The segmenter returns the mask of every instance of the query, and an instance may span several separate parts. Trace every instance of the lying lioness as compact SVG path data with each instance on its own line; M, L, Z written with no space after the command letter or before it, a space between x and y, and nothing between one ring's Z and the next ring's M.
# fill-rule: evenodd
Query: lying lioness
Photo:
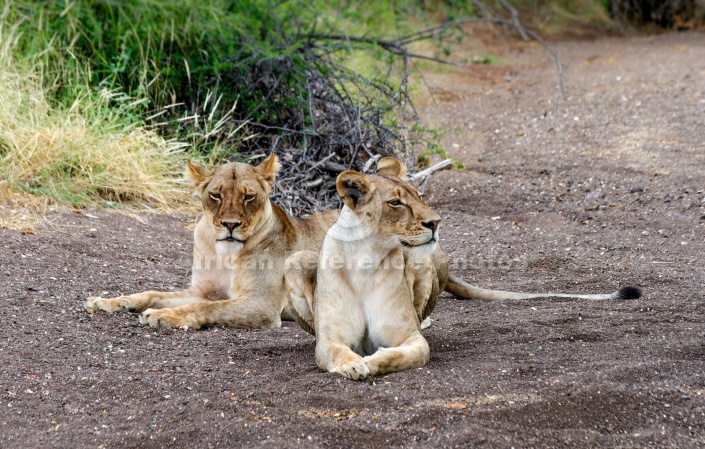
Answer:
M432 311L439 293L445 286L448 274L446 260L438 244L438 226L441 218L428 208L412 185L402 180L405 168L393 157L380 160L378 174L367 177L358 172L346 171L338 175L336 187L345 204L336 224L328 231L317 259L310 253L294 255L289 261L290 269L286 277L292 305L302 326L316 335L316 362L321 369L355 379L422 366L429 361L429 347L421 332L421 323Z
M85 304L87 311L99 310L110 312L121 310L141 312L140 322L154 326L199 328L205 325L225 325L247 328L271 328L280 326L282 318L291 320L292 316L286 309L287 301L284 289L285 260L293 253L304 250L318 251L328 228L337 218L339 211L335 210L300 219L289 216L268 198L280 165L275 154L256 166L240 163L227 163L212 171L189 161L186 174L194 182L195 194L201 199L203 214L195 229L191 286L186 290L174 292L151 291L113 298L88 298Z
M89 313L100 310L111 313L119 310L141 312L140 322L154 326L199 328L205 325L225 325L248 328L268 328L281 326L281 320L297 318L289 309L284 278L287 268L285 262L291 255L303 251L313 251L315 261L327 231L337 219L340 211L333 210L302 218L290 217L268 198L279 167L277 156L272 155L257 166L240 163L228 163L211 170L189 161L186 174L194 183L195 193L201 200L203 215L195 228L191 285L188 289L175 292L150 291L112 298L88 297L84 306ZM636 296L633 290L625 289L612 294L595 295L524 294L481 289L468 284L444 271L431 276L422 276L414 282L414 290L434 291L426 305L417 302L416 308L430 307L444 288L454 295L471 299L519 299L552 296L559 296L594 299L616 299ZM382 163L382 172L385 164L394 164L388 160Z

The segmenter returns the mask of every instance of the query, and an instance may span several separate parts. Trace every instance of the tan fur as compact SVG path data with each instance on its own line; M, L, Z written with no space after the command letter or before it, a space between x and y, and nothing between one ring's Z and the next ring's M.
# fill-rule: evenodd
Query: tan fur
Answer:
M381 160L379 174L368 177L348 170L338 176L336 187L345 204L336 224L328 231L318 257L313 253L301 253L292 257L289 271L286 276L291 304L304 328L316 335L316 362L321 369L355 379L422 366L429 361L429 346L420 331L420 324L432 311L439 293L444 289L447 276L447 262L437 243L437 225L441 218L426 206L414 187L399 178L404 175L403 166L396 159L386 158Z
M340 211L331 211L302 219L287 216L281 209L270 201L269 196L279 165L277 157L273 155L257 166L233 162L210 170L192 162L187 165L187 176L194 182L195 194L201 198L203 214L195 229L191 286L186 290L175 292L162 292L152 291L114 298L89 298L84 305L88 312L98 310L113 312L121 310L141 312L141 323L155 326L200 328L205 325L225 325L249 328L268 328L280 326L281 320L294 318L286 308L288 303L284 288L285 261L292 254L303 250L318 251L326 231L335 220Z
M399 285L392 283L375 291L413 298L414 313L419 320L426 319L433 309L440 293L445 290L457 296L472 299L526 299L552 296L600 300L621 299L621 293L586 295L542 293L534 294L488 290L473 286L448 273L445 255L439 246L414 249L429 231L418 224L428 210L412 186L400 179L406 177L403 165L393 157L380 159L378 174L366 177L354 172L342 172L336 186L351 215L361 205L361 226L341 227L327 237L326 233L342 211L332 210L301 219L289 216L268 198L279 167L277 156L272 155L257 166L238 163L224 164L213 171L189 161L186 174L194 183L194 194L201 199L204 214L195 228L191 287L177 292L151 291L113 298L89 297L85 303L86 310L141 312L141 323L156 326L199 328L204 325L218 324L251 328L280 327L282 319L295 319L308 331L315 333L313 302L319 251L324 238L341 238L341 242L330 244L325 257L329 258L360 250L359 242L377 241L369 250L379 251L378 244L404 240L409 245L400 248L404 259L402 275L397 269L388 271L391 279L399 280ZM338 283L342 292L356 292L361 281L357 276L330 279ZM381 201L396 198L413 205L410 215ZM385 259L393 260L400 250L398 245L386 252ZM327 274L322 282L326 289L337 287L328 285ZM390 361L388 368L375 368L378 373L393 366ZM357 244L349 242L352 237L358 239ZM231 231L222 223L230 223Z

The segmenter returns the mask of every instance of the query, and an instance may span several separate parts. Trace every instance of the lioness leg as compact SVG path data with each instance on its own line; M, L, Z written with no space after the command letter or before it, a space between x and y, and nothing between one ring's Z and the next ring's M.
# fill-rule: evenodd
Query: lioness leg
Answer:
M338 310L334 306L337 298L334 291L323 290L325 292L318 292L316 299L316 339L315 356L318 367L326 372L338 373L350 379L357 380L365 379L369 374L369 370L360 354L364 350L361 346L366 332L363 311L356 307L349 307Z
M319 368L328 372L340 374L347 378L354 380L363 380L368 377L370 371L364 359L344 344L327 339L316 343L316 360Z
M151 308L142 312L140 319L141 324L148 324L153 327L187 327L196 329L208 325L223 325L242 328L273 328L281 326L281 311L266 301L244 297L226 300L194 302L173 308L157 309Z
M316 282L316 272L318 255L314 252L308 251L301 251L289 257L286 262L287 270L284 277L285 281L285 288L288 296L289 312L297 323L306 331L311 334L315 335L313 308L314 294Z
M406 254L405 277L408 288L412 295L412 300L414 308L418 316L422 329L424 329L430 326L430 321L429 316L434 309L440 292L435 256L431 254L416 254L410 251Z
M155 309L175 307L194 302L204 301L206 300L195 295L189 290L182 290L184 291L172 292L149 291L130 295L111 298L89 297L84 304L86 311L89 313L99 310L110 313L118 311L141 312L147 309L151 308Z
M419 333L415 331L402 345L393 347L384 348L380 348L373 354L363 358L370 372L370 375L378 375L423 366L427 363L430 357L430 350L427 342L423 336Z

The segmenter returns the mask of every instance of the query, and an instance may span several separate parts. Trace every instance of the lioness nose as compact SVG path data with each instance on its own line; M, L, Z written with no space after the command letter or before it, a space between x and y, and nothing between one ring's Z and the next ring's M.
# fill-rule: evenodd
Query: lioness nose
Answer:
M221 225L225 227L231 232L235 229L239 227L241 224L241 222L231 222L221 221Z
M440 219L438 220L432 220L424 222L422 222L422 225L427 228L430 229L435 232L438 227L441 220Z

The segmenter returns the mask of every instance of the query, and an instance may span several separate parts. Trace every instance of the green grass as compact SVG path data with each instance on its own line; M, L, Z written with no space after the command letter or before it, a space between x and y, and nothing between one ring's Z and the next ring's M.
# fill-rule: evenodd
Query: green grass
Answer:
M248 0L122 0L115 2L92 0L6 0L0 10L0 185L3 195L34 194L72 205L111 204L139 200L165 207L183 201L184 193L177 183L184 159L196 155L215 165L249 140L248 125L234 124L259 107L250 119L273 125L297 111L306 95L301 83L301 35L314 32L332 32L393 38L441 20L471 13L467 3L458 0L300 1ZM368 49L364 51L340 51L336 58L363 76L380 79L394 60L389 54ZM267 99L268 92L237 82L255 76L263 69L281 78L291 94Z
M66 203L79 206L108 201L118 202L138 200L167 209L175 204L185 202L185 196L177 181L185 156L183 144L165 139L136 123L134 109L140 108L140 101L108 90L86 87L81 91L74 85L74 102L67 106L53 102L41 69L34 61L18 60L4 51L0 56L0 175L4 197L25 193L44 196L58 203ZM7 30L0 26L0 33Z

